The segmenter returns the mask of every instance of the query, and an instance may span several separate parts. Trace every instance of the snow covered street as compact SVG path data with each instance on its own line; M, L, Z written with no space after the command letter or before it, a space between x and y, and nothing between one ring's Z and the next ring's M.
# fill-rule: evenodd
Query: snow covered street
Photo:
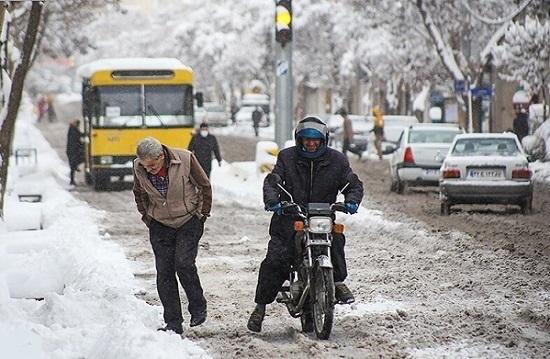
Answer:
M434 223L419 221L417 213L396 215L390 206L381 205L379 199L387 189L379 188L375 182L367 182L366 202L357 215L343 217L347 233L348 281L357 298L356 303L348 307L338 306L331 340L322 341L300 332L299 321L290 317L282 305L270 305L261 335L246 330L246 321L252 308L258 267L265 254L268 239L267 232L270 214L262 210L260 191L261 177L257 177L252 163L240 162L213 168L214 202L212 218L208 220L198 259L198 268L209 304L209 318L205 325L185 332L185 337L192 340L214 357L266 358L291 356L328 358L339 357L452 357L531 358L547 356L550 352L549 301L549 264L544 255L548 248L533 252L512 251L487 244L491 232L483 233L487 240L446 227L438 228ZM135 210L131 190L96 192L81 184L73 193L104 213L98 223L102 237L123 247L137 281L136 296L160 310L156 292L154 264L146 229L141 223ZM63 152L63 138L65 130L62 124L45 124L42 129L51 142L59 145L58 153ZM233 137L221 150L229 154L233 149L229 144L240 147L239 140ZM408 198L415 203L422 200Z

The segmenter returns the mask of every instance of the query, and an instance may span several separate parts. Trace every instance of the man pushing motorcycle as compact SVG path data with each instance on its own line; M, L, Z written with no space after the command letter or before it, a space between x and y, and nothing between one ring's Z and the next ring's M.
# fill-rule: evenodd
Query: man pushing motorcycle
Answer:
M363 184L353 172L346 157L340 152L328 147L329 132L327 127L318 117L308 116L299 122L294 132L296 145L281 151L278 156L276 164L272 172L280 177L285 188L292 196L295 203L305 207L310 203L335 203L340 189L344 188L345 206L348 213L356 213L363 196ZM288 277L295 254L294 236L295 234L293 217L283 215L283 206L281 202L287 199L284 194L280 194L279 189L266 179L263 185L263 193L265 209L274 212L269 229L270 239L266 256L260 267L255 297L256 306L251 315L247 325L248 329L255 332L260 332L265 313L266 305L274 301L283 284ZM334 269L335 297L338 303L349 304L355 301L348 287L343 283L347 276L344 248L346 236L334 233L330 252Z

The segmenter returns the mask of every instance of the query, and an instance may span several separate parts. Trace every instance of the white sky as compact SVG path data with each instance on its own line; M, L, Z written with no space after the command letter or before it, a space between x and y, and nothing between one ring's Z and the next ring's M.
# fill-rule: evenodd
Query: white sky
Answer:
M188 357L193 358L208 357L206 353L194 343L177 335L156 331L162 324L161 307L149 305L134 296L138 289L129 262L119 246L102 238L97 226L104 214L90 208L87 204L76 199L61 185L68 183L68 166L56 154L32 123L35 117L27 99L23 105L17 125L14 149L37 148L38 161L20 161L17 166L12 158L7 196L6 221L0 227L0 350L0 358L62 358L113 359L126 358L139 359ZM262 209L261 186L263 175L258 175L254 162L238 162L213 168L212 179L216 202ZM387 221L381 212L362 207L356 215L343 217L341 221L347 224L383 226L387 228L399 227L400 223ZM401 305L381 300L341 310L339 315L362 315L367 312L393 310ZM17 194L42 194L42 204L17 202ZM536 178L542 179L550 177L550 165L537 163L533 168L537 170ZM25 228L39 228L42 223L43 230L21 230Z

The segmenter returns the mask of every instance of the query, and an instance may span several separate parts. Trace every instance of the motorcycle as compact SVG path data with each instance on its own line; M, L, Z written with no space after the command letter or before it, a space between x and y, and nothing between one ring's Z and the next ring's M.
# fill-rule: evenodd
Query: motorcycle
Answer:
M296 255L289 274L288 285L283 285L277 296L277 302L285 304L291 316L295 318L300 318L303 332L315 331L316 336L320 339L328 339L332 330L334 315L334 307L337 302L335 298L335 287L333 275L333 267L330 250L333 238L333 232L343 234L344 228L342 224L334 223L335 212L349 213L343 203L309 203L306 208L294 202L292 195L282 186L280 177L276 174L269 174L267 180L273 187L277 187L287 195L290 201L282 203L282 215L288 215L297 219L294 223L295 237L294 245ZM349 181L339 192L343 192L349 185Z

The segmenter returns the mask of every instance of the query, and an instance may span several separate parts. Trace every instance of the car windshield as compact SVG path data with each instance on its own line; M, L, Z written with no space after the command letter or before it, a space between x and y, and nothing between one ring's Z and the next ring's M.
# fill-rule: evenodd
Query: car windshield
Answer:
M520 152L516 144L516 141L512 138L466 138L457 140L451 154L458 156L514 156L519 154Z
M446 131L440 130L436 130L414 129L409 132L409 143L452 143L457 134L462 133L455 129Z
M211 112L224 112L225 110L223 106L219 105L210 105L205 107L206 111Z

